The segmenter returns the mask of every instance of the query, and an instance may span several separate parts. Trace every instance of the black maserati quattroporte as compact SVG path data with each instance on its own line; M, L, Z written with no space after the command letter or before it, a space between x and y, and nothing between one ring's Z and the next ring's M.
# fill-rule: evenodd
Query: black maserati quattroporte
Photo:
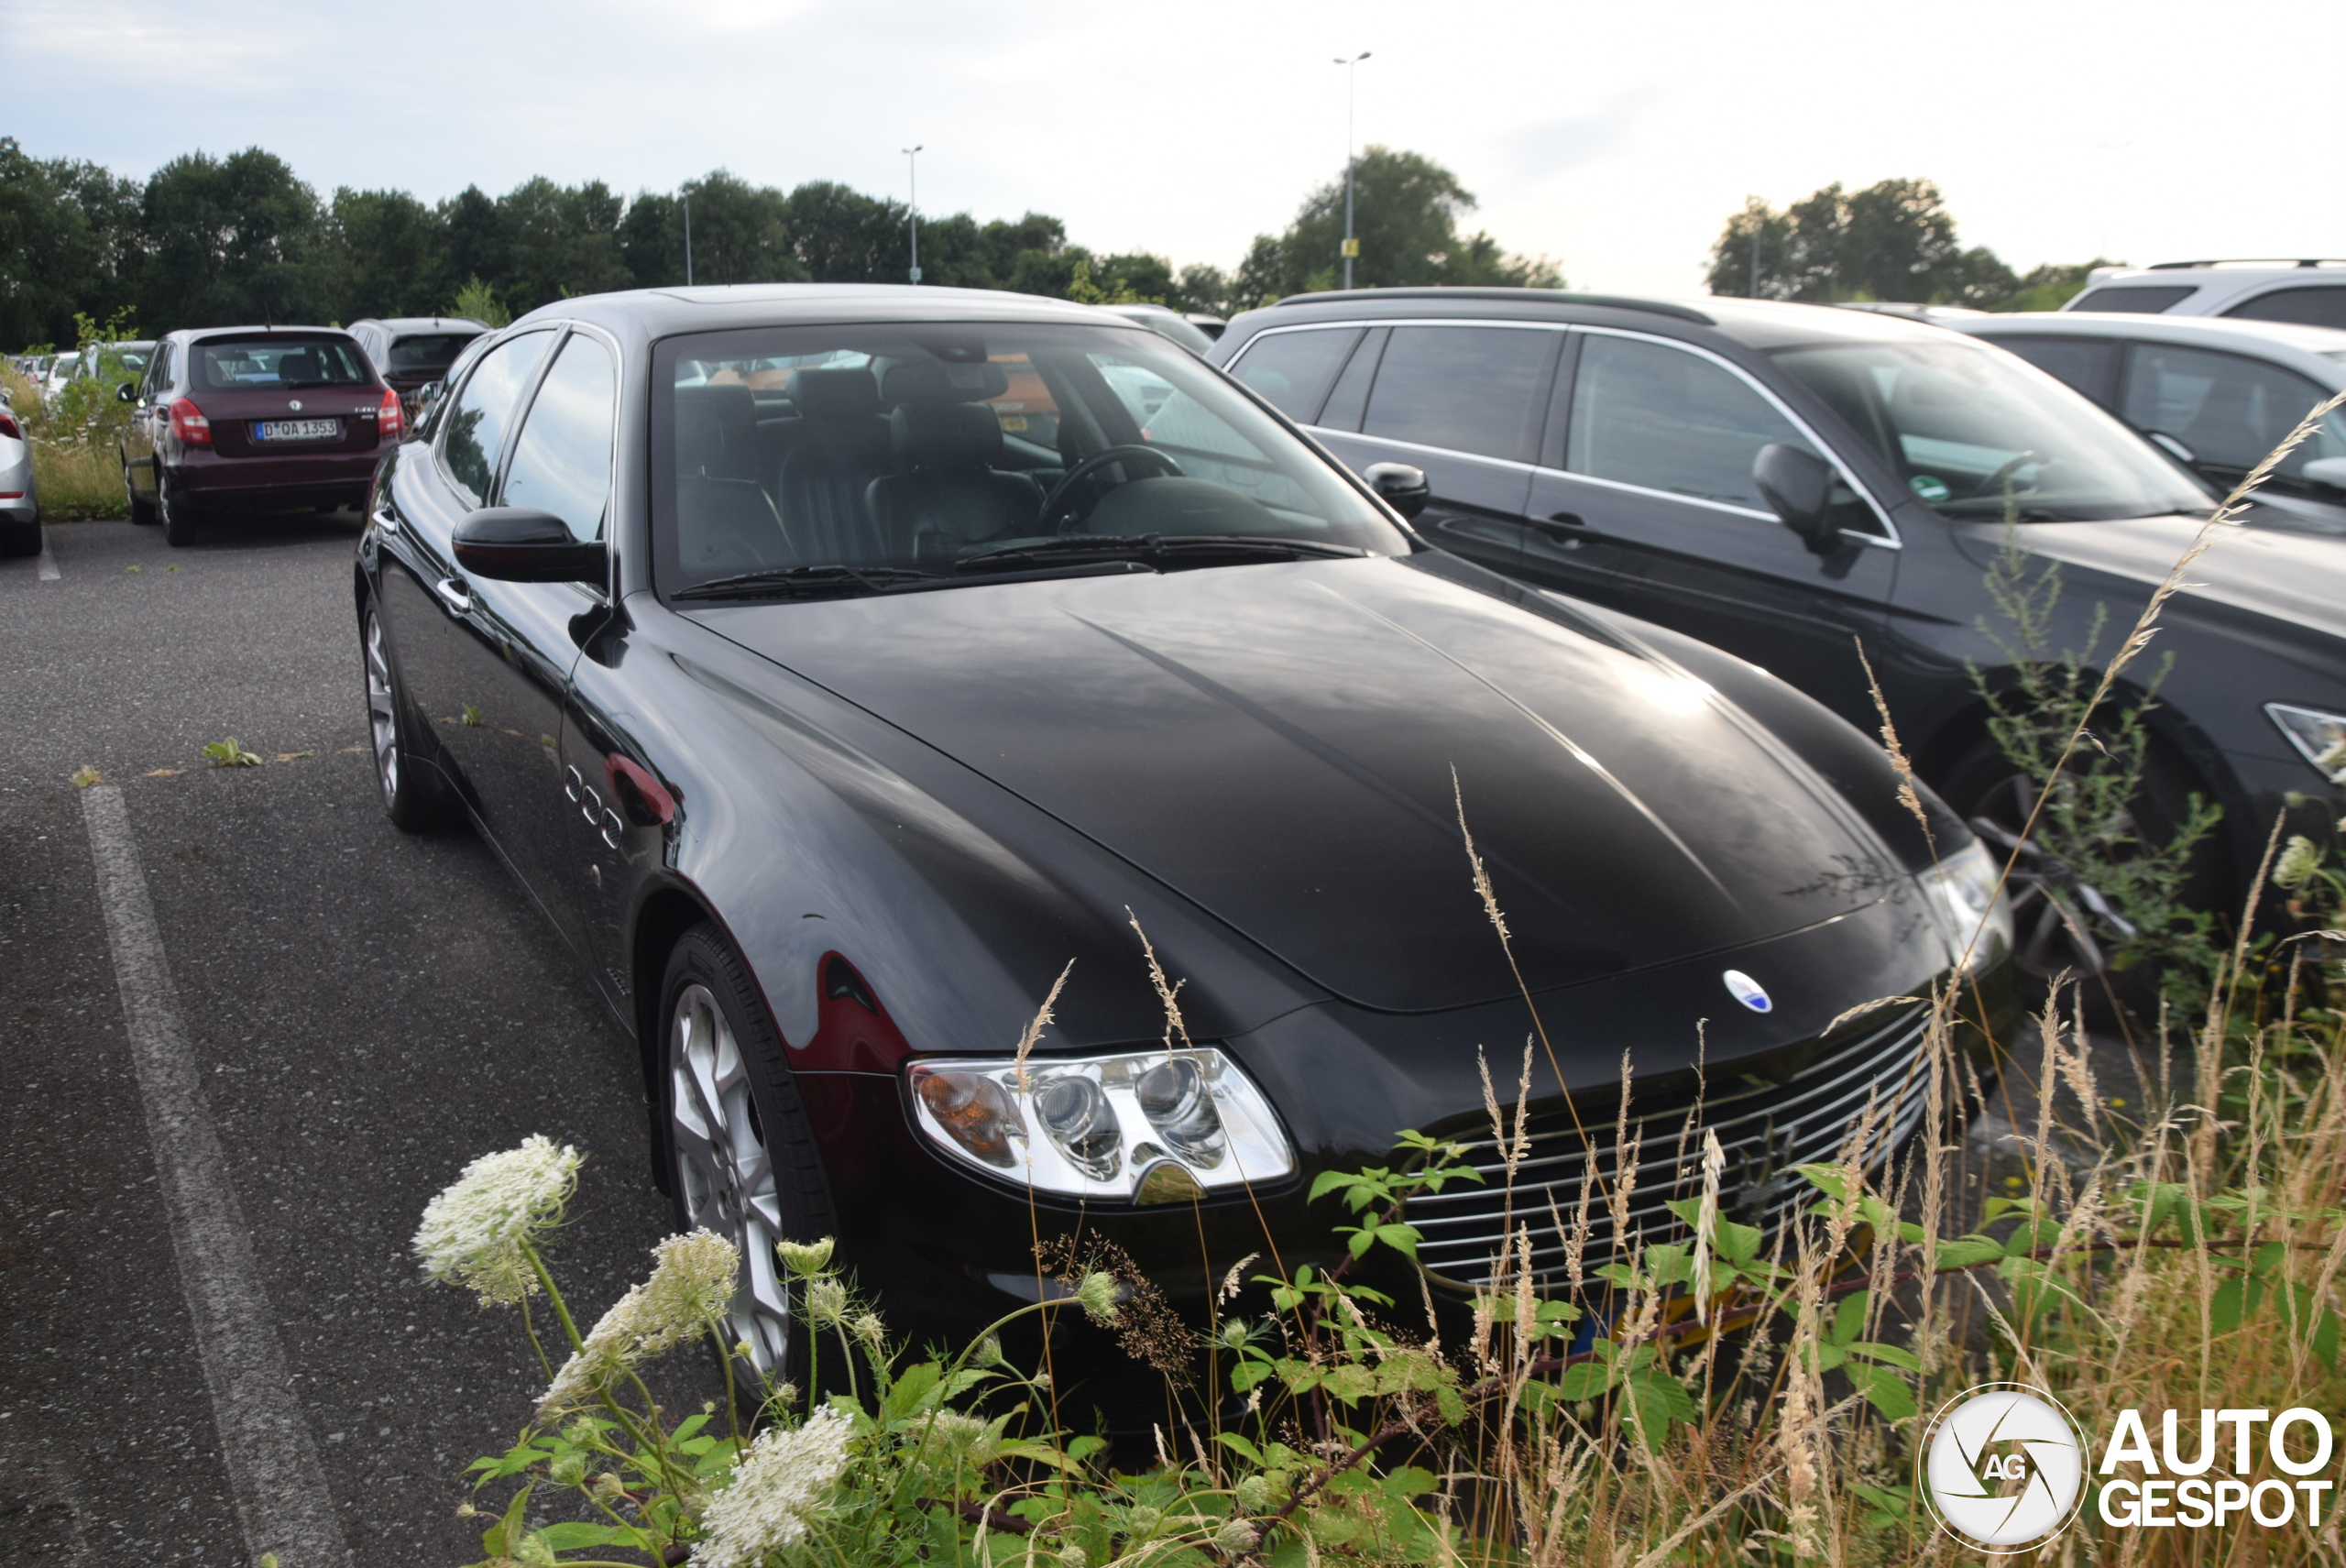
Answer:
M2010 936L1990 858L1952 817L1925 837L1873 745L1784 683L1685 637L1519 585L1431 547L1406 525L1423 477L1397 464L1356 480L1257 397L1146 328L1053 301L934 289L773 285L565 300L504 328L379 472L353 584L382 793L400 828L469 817L563 931L641 1057L658 1174L684 1221L732 1233L751 1266L738 1326L770 1356L787 1352L772 1240L828 1234L902 1329L982 1321L1038 1291L1033 1241L1079 1228L1123 1245L1176 1301L1196 1299L1245 1254L1328 1257L1332 1215L1306 1200L1317 1172L1383 1160L1403 1127L1487 1140L1477 1049L1511 1085L1536 1003L1554 1047L1535 1064L1534 1147L1511 1203L1518 1218L1576 1198L1588 1146L1564 1130L1567 1090L1605 1159L1625 1051L1637 1074L1630 1121L1654 1123L1630 1223L1652 1225L1672 1190L1672 1145L1701 1082L1738 1212L1765 1217L1796 1201L1792 1165L1833 1155L1870 1102L1888 1148L1921 1113L1918 1010L1856 1004L1922 993L1968 965L1993 996ZM1496 1182L1413 1206L1435 1284L1462 1294L1485 1275L1510 1211ZM1512 966L1477 893L1459 825L1462 809L1512 933ZM1168 1033L1140 934L1175 982L1186 1034ZM1013 1051L1060 975L1067 982L1021 1079ZM1559 1237L1535 1236L1537 1267L1561 1271Z

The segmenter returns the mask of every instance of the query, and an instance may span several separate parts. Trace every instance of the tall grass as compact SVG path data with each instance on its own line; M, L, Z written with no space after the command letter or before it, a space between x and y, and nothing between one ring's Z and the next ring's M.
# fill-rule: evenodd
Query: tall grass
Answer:
M116 442L121 421L112 416L93 417L78 407L90 402L100 415L105 414L93 391L77 396L74 411L46 407L40 390L13 367L0 363L0 386L7 389L11 407L29 437L39 511L44 521L122 517L128 510ZM105 398L112 398L111 386L103 389Z
M1043 1319L1047 1346L1073 1312L1108 1325L1166 1381L1150 1453L1136 1458L1061 1425L1049 1366L1012 1366L992 1329L958 1354L915 1360L818 1247L783 1247L808 1343L837 1343L835 1388L774 1385L721 1341L731 1274L688 1289L670 1264L581 1333L535 1244L559 1216L558 1200L509 1241L527 1263L432 1260L440 1271L534 1280L551 1299L572 1357L513 1449L474 1466L482 1486L520 1484L484 1517L491 1562L848 1565L959 1563L1304 1568L1342 1562L1572 1568L1972 1562L1917 1496L1916 1453L1935 1408L1981 1382L2023 1382L2053 1394L2084 1427L2089 1496L2076 1523L2032 1554L2040 1562L2204 1565L2341 1561L2334 1524L2154 1529L2104 1524L2095 1461L2122 1412L2181 1412L2192 1452L2198 1412L2346 1409L2338 1355L2346 1222L2346 874L2308 839L2281 849L2278 824L2231 949L2219 956L2199 1016L2169 1018L2121 1065L2087 1036L2078 988L2060 985L2019 1036L1998 1038L1968 982L1880 1003L1920 1018L1920 1053L1850 1121L1837 1158L1797 1172L1813 1199L1772 1234L1732 1219L1724 1151L1694 1109L1678 1137L1667 1234L1624 1231L1639 1168L1626 1062L1617 1103L1561 1118L1529 1103L1529 1056L1511 1102L1485 1077L1487 1136L1404 1135L1390 1165L1317 1179L1340 1247L1331 1266L1285 1266L1277 1237L1232 1265L1200 1321L1181 1321L1113 1247L1037 1231L1037 1260L1066 1289L1011 1316ZM1410 1204L1452 1184L1496 1180L1507 1217L1485 1280L1465 1298L1418 1269ZM641 1379L651 1351L705 1331L720 1343L741 1422L719 1433L709 1411L673 1422ZM2188 567L2239 511L2242 486L2149 600L2085 716L2145 647ZM1591 1151L1586 1181L1563 1192L1523 1179L1526 1158L1566 1145ZM1461 810L1463 860L1502 946L1511 941ZM2261 1435L2236 1483L2283 1480ZM1140 949L1168 1011L1168 1041L1187 1036L1146 938ZM1920 1094L1916 1135L1893 1143L1894 1106ZM541 1488L569 1497L575 1519L546 1526ZM1563 1280L1532 1267L1540 1242L1562 1247ZM2058 749L2054 778L2088 740L2084 717ZM1048 1022L1048 1003L1018 1045L1021 1061ZM2289 895L2278 915L2263 905L2268 880Z

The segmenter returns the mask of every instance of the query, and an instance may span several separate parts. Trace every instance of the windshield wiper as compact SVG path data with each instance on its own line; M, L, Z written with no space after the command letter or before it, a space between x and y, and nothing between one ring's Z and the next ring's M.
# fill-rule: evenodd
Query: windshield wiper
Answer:
M674 599L707 599L760 597L801 597L846 592L879 592L903 583L935 580L937 574L893 566L858 566L832 564L769 570L728 576L677 590L669 596Z
M1360 558L1370 553L1361 547L1298 540L1244 535L1211 534L1167 536L1151 532L1140 535L1065 535L1045 540L1009 543L962 556L956 564L957 572L983 572L1036 562L1079 559L1124 560L1172 564L1198 556L1291 560L1299 557Z

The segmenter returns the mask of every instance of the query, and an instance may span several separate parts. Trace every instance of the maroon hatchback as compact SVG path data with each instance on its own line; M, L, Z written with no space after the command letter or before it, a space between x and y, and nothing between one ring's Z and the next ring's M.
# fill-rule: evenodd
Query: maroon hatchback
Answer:
M142 382L121 391L138 410L121 444L124 478L134 522L161 522L170 545L192 543L204 518L228 514L363 506L379 453L399 441L405 426L398 396L385 385L355 339L340 330L311 327L244 327L177 331L159 340Z

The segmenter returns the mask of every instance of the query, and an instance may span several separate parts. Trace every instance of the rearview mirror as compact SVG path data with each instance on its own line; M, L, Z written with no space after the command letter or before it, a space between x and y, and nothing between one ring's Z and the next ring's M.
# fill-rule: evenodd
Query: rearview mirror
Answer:
M608 580L608 558L604 543L577 542L564 521L551 512L531 508L486 508L470 512L454 530L451 543L457 564L470 574L486 579L521 582L580 582L602 584Z
M1771 443L1760 448L1751 469L1753 480L1761 496L1782 521L1815 554L1828 554L1840 544L1839 531L1828 521L1835 472L1830 464L1813 453L1785 444Z
M119 400L126 403L133 403L137 401L137 389L132 382L123 382L118 384L116 395Z
M2148 433L2148 439L2186 466L2196 466L2198 460L2193 450L2179 440L2163 432L2154 431Z
M1364 472L1364 477L1377 494L1406 520L1414 520L1426 507L1430 499L1430 484L1423 470L1414 466L1393 462L1371 464Z

